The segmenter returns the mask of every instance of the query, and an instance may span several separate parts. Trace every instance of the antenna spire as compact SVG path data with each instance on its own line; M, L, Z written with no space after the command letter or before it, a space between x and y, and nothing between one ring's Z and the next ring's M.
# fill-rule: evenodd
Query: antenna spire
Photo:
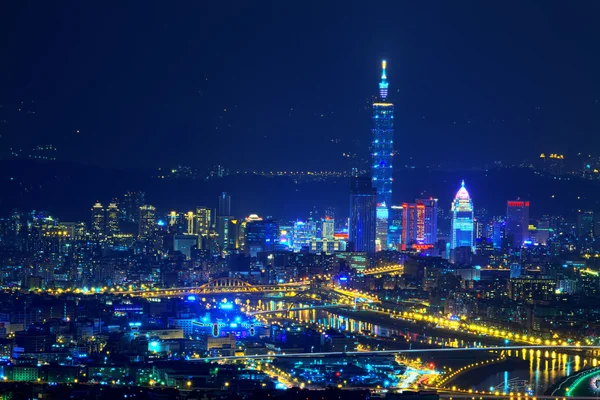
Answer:
M388 88L389 84L387 81L386 71L387 63L385 60L382 60L382 71L381 82L379 83L380 95L381 100L385 101L387 97L388 93Z

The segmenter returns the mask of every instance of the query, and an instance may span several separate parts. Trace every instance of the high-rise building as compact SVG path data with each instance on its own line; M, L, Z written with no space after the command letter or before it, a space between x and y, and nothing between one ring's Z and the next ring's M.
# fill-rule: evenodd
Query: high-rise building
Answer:
M292 232L292 247L295 252L299 252L304 249L308 249L310 246L311 240L317 236L317 227L315 222L311 220L307 221L295 221Z
M504 220L495 220L492 224L492 232L491 236L494 249L501 249L503 245L503 242L505 238L505 228L506 224Z
M193 212L192 211L188 211L185 216L187 223L187 229L185 233L185 234L189 235L193 235L196 233L195 220L195 216Z
M225 192L222 192L219 198L217 212L217 216L231 216L231 196Z
M452 217L451 246L451 250L460 247L469 247L474 252L474 213L473 202L466 189L463 180L461 186L461 187L457 193L451 207Z
M352 243L353 251L360 252L374 253L376 250L376 222L377 194L376 189L372 187L371 179L368 177L351 177L350 198L349 241Z
M580 238L594 237L594 213L591 211L587 211L583 212L579 212L577 219L577 236Z
M437 242L437 199L429 198L431 199L418 199L413 203L403 203L402 232L402 249L406 249L415 244L424 245L422 244L432 245Z
M106 233L109 235L114 235L119 233L119 217L120 213L117 204L113 202L109 204L106 213Z
M428 199L417 199L416 203L423 206L422 213L423 217L422 229L420 226L417 233L417 242L422 240L422 244L435 244L437 241L437 223L438 209L437 205L438 201L437 199L430 198Z
M216 217L216 230L218 237L218 244L221 250L228 250L229 246L231 240L230 223L233 218L230 216L225 216L221 215Z
M120 206L121 218L129 222L133 223L138 222L139 216L139 208L145 204L145 193L140 191L135 192L131 191L126 193Z
M376 251L380 251L388 249L388 241L389 219L389 211L385 203L377 204L376 213Z
M321 238L326 239L332 239L334 238L335 228L335 222L333 218L327 217L321 221L322 225Z
M259 252L268 252L273 251L278 240L278 225L276 221L270 220L254 220L248 222L245 227L246 247L245 245L246 251L251 257L256 257Z
M403 206L391 206L389 210L389 220L388 243L391 247L398 250L401 246L401 238L403 215Z
M377 101L373 103L373 132L372 147L373 151L372 156L372 184L377 193L376 204L385 204L388 208L392 203L392 191L393 173L392 162L394 153L393 144L394 128L393 130L394 114L394 105L387 101L388 89L388 84L386 74L386 61L383 61L381 81L379 84L379 95Z
M196 209L196 224L195 233L201 236L208 236L210 231L211 223L211 212L210 208L206 207L198 206Z
M505 232L506 238L508 239L509 245L513 249L522 247L525 240L527 240L529 235L528 228L529 230L529 213L530 201L525 201L517 200L515 201L507 201L507 208Z
M91 233L94 235L102 235L105 231L105 211L103 207L100 202L96 202L91 209Z
M139 208L139 213L138 224L139 228L138 233L140 238L146 239L152 236L155 232L156 216L155 218L156 211L155 207L151 205L144 205Z
M256 221L262 221L262 218L255 214L251 214L242 221L237 223L237 238L238 248L241 254L242 253L248 254L246 246L246 228L249 222Z

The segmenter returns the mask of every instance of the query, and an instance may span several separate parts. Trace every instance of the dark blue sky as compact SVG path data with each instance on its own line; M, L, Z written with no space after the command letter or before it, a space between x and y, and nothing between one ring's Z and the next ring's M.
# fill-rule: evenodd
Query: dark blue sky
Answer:
M371 114L366 102L376 93L381 58L387 59L391 98L396 104L397 165L412 161L418 165L456 161L464 163L532 158L541 151L600 154L600 53L597 48L600 37L600 3L593 1L376 1L308 1L179 1L51 2L33 1L3 2L0 7L2 51L0 67L0 94L3 146L15 143L25 147L36 144L55 143L68 160L115 167L150 167L182 163L201 168L218 163L240 168L291 169L346 168L343 152L355 149L367 155Z

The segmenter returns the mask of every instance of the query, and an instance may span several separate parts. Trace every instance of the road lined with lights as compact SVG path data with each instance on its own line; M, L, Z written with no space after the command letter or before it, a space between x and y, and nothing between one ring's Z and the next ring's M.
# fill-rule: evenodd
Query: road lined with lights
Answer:
M476 351L495 351L514 350L537 349L563 349L576 350L591 349L600 350L600 346L594 345L571 346L557 345L526 345L524 346L505 346L457 348L412 349L386 350L351 351L345 352L328 352L276 354L260 355L234 356L210 357L201 358L194 361L212 361L225 360L248 359L277 358L328 356L361 356L373 354L396 354L419 353L429 353L455 351L461 351L465 352Z

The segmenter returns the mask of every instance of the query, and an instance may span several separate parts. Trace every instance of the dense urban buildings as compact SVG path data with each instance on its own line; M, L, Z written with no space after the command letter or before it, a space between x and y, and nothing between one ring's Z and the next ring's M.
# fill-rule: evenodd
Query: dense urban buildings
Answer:
M183 4L103 10L82 1L75 6L8 3L1 15L6 21L0 116L0 399L305 400L600 399L600 227L598 193L600 178L598 119L599 58L593 50L600 32L596 10L588 4L493 4L370 4L279 4L203 2L198 8ZM387 73L403 83L390 87ZM409 133L394 137L394 129Z

